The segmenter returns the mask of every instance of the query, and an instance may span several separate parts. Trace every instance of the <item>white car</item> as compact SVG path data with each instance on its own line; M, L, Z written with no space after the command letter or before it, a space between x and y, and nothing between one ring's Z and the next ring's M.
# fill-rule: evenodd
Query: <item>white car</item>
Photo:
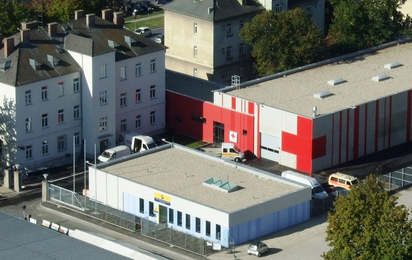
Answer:
M148 27L140 27L138 28L133 32L139 35L146 36L144 37L149 37L151 34L151 29Z
M249 246L247 251L248 255L254 255L259 257L263 254L268 252L269 250L268 246L265 243L261 242L257 242L255 243L251 243Z

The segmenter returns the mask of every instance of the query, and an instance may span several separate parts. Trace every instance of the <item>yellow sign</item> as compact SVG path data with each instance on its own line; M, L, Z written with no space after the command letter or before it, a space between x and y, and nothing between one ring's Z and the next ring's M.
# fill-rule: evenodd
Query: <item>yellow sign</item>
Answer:
M166 205L169 206L170 206L171 202L171 200L169 196L164 195L157 192L156 193L155 191L154 196L155 201Z

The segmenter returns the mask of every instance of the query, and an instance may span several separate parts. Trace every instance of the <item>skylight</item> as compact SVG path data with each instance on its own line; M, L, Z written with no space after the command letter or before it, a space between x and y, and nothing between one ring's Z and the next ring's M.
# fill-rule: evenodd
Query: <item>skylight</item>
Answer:
M208 186L215 189L228 193L234 191L235 191L239 188L238 187L236 184L225 181L219 178L213 178L213 177L203 182L203 185Z
M334 94L328 91L322 91L320 92L319 92L315 94L314 93L314 97L319 99L323 99L330 96L334 95Z
M341 78L337 78L327 81L327 84L330 85L334 86L340 84L347 82L347 81Z

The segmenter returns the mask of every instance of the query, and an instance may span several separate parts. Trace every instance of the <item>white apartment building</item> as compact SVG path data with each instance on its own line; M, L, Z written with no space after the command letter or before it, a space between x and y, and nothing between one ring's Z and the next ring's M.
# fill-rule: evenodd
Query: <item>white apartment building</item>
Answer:
M85 140L87 156L94 157L94 143L98 153L110 147L116 146L120 133L128 131L136 131L147 134L155 134L163 132L165 116L165 90L164 47L147 38L139 36L123 28L123 17L121 13L114 13L110 10L102 10L102 18L91 15L83 16L83 10L75 12L75 20L64 24L50 23L47 28L37 28L37 22L23 23L21 33L5 39L3 48L4 57L0 58L0 90L3 97L1 119L2 130L0 134L1 142L1 158L4 166L19 164L31 171L50 168L72 160L73 151L82 157Z

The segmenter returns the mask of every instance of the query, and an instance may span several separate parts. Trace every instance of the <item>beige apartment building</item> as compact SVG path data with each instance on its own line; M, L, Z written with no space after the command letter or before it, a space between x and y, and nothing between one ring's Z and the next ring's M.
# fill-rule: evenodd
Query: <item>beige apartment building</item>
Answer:
M256 15L265 9L259 3L251 0L238 1L236 0L199 0L191 1L175 1L169 4L164 7L166 60L166 68L174 71L212 81L227 85L231 83L232 75L237 75L242 82L252 79L254 73L250 53L251 49L239 36L240 29Z

